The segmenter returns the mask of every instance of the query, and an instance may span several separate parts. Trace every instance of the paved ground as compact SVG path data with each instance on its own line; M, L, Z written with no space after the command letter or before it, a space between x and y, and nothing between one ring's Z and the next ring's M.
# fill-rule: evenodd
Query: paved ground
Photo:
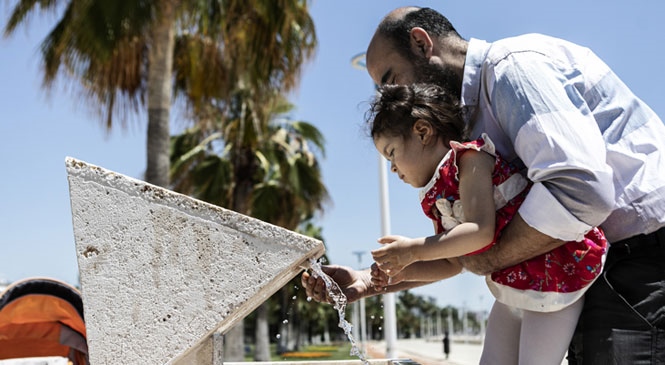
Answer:
M469 340L465 342L458 339L453 338L450 344L450 351L448 359L445 358L443 351L443 345L440 338L436 339L431 340L421 339L401 339L397 341L397 358L410 359L422 365L478 365L482 350L482 343L478 340ZM385 342L380 341L367 343L366 349L369 359L375 359L386 358L385 353ZM562 365L567 365L567 360L563 359Z
M422 365L444 364L449 365L478 365L482 349L482 345L477 341L474 343L467 342L467 343L451 340L449 357L446 359L443 352L443 345L440 339L424 340L426 339L401 339L397 341L396 357L399 358L411 359ZM367 353L369 358L385 358L385 342L380 341L367 343Z

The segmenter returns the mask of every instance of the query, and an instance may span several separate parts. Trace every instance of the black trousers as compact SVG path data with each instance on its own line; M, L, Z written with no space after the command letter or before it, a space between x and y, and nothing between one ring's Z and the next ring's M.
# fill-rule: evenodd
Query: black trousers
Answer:
M639 235L611 244L603 272L586 293L584 307L568 352L569 364L578 365L637 364L665 364L665 227L649 235Z

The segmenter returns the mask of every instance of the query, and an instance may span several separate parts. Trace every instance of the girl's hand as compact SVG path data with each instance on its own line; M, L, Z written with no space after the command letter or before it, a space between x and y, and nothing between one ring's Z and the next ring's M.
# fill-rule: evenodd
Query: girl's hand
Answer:
M383 271L379 267L376 263L373 263L370 268L371 276L371 283L375 291L386 291L387 286L399 283L403 281L403 275L399 274L390 277Z
M377 241L385 246L371 252L373 258L381 271L391 278L397 275L407 266L415 261L414 248L419 245L417 241L406 237L389 235L381 238Z

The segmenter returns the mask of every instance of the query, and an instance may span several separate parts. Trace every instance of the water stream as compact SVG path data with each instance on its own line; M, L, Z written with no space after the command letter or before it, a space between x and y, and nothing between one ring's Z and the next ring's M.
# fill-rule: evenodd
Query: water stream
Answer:
M369 365L369 363L358 345L358 344L352 333L353 326L345 319L345 310L347 302L347 298L346 297L336 282L322 271L320 260L310 259L310 263L313 276L322 278L325 284L328 293L333 302L333 308L338 311L339 319L338 326L342 329L350 342L352 347L351 346L350 356L357 356L365 365Z

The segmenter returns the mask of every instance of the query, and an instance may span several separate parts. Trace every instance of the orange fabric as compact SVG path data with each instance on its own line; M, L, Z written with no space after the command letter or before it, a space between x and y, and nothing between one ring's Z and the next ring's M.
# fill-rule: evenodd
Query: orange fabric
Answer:
M60 329L62 325L57 322L43 322L39 323L7 324L0 327L0 341L8 341L16 339L37 340L42 339L46 341L60 342Z
M18 324L46 322L61 322L86 337L86 331L84 322L76 310L71 304L64 300L54 296L43 294L29 294L21 297L7 304L0 312L0 329L5 325L13 323Z
M85 337L86 333L84 321L73 306L65 300L54 296L42 294L31 294L20 297L9 303L0 310L0 359L42 356L60 356L67 357L70 350L69 346L60 344L61 325L65 325L80 333Z
M55 356L68 357L70 349L68 346L61 345L56 342L45 341L42 339L27 339L18 338L0 341L0 359L10 359L17 358L38 357Z

